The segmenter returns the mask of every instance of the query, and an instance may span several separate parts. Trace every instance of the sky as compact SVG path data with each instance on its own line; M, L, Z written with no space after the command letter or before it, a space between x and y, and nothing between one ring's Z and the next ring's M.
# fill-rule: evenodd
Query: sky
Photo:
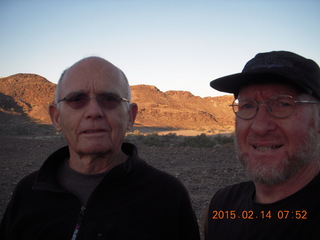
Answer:
M163 0L51 0L0 0L0 77L5 77L18 73L32 73L41 75L55 84L64 70L82 58L93 56L102 57L111 62L125 73L131 85L143 84L156 86L160 91L177 90L190 92L199 97L226 95L209 87L210 80L231 74L241 72L245 63L258 53L279 50L291 51L313 60L320 65L320 0Z

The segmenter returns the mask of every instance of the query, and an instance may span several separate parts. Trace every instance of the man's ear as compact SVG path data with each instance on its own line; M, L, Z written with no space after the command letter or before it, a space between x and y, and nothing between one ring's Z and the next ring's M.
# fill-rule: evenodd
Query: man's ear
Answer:
M57 131L61 131L60 120L60 115L56 104L53 103L49 105L49 113L52 123L54 127Z
M129 108L130 108L128 112L129 116L128 127L127 125L127 130L130 130L132 128L136 118L138 110L138 107L136 103L131 103Z

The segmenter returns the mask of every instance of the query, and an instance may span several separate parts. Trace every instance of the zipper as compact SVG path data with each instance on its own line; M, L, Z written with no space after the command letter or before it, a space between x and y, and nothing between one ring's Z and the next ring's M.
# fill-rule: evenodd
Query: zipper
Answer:
M82 206L77 220L76 223L76 225L73 233L72 236L71 240L76 240L78 235L78 233L80 229L83 219L84 215L84 213L86 209L84 206Z

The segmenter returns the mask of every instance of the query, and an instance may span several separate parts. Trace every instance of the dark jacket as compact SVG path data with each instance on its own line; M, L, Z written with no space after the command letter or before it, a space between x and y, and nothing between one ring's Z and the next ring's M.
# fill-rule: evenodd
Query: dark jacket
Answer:
M139 158L135 146L131 144L124 143L122 147L124 152L130 156L126 162L112 169L94 191L85 207L81 206L79 200L73 195L65 191L58 183L56 176L59 166L69 155L68 147L61 148L50 156L38 171L27 176L18 183L0 226L0 239L4 240L29 239L39 239L43 240L58 239L72 239L73 235L78 240L93 240L97 239L122 240L127 239L148 240L158 239L169 240L199 240L199 232L195 216L186 189L175 177L151 167Z

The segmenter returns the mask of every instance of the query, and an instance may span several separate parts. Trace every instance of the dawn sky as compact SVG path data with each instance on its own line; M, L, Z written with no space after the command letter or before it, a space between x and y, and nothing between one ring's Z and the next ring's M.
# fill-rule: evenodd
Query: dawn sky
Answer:
M135 0L67 0L46 1L42 0L0 0L0 78L19 73L33 73L41 75L56 84L63 70L82 58L94 55L105 58L124 71L131 85L144 84L156 86L162 91L173 90L189 91L200 97L225 95L210 88L208 83L213 79L241 71L246 62L259 52L275 50L288 50L312 59L320 65L320 1L316 0L264 0L201 0L195 1L163 0L159 1Z

